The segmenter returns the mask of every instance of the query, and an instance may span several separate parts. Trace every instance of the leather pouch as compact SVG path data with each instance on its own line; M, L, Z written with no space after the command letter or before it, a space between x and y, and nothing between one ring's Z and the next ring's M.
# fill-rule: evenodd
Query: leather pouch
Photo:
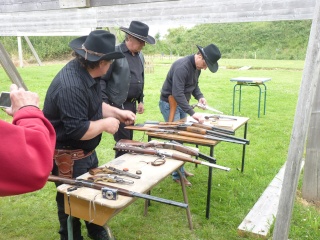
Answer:
M73 173L73 169L74 161L71 156L72 155L65 153L61 153L63 154L56 155L55 158L55 162L58 167L59 172L59 176L61 177L72 178Z

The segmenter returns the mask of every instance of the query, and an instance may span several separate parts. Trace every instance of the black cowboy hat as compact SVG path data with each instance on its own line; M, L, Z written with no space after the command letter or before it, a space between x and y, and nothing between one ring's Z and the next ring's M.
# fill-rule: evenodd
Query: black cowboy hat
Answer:
M102 60L109 60L121 58L125 56L120 52L115 51L115 36L107 31L103 30L97 30L90 32L89 36L83 36L73 40L68 45L76 52L90 62L94 62Z
M197 45L198 48L206 63L210 71L214 73L218 70L218 63L217 61L221 58L221 54L220 51L216 45L212 44L211 44L204 48L201 48L203 47Z
M134 37L146 42L150 44L155 44L155 39L151 36L148 35L149 29L148 25L138 21L132 21L130 24L129 28L121 27L119 29Z

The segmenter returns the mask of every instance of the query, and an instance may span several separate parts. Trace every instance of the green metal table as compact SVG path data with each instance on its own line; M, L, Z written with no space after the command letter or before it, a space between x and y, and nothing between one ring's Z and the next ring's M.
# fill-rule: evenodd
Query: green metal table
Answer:
M230 81L232 82L236 82L233 89L233 96L232 111L232 115L234 115L235 101L235 97L237 90L239 93L239 113L241 109L241 108L242 86L251 86L258 87L259 91L258 108L258 117L259 119L260 115L261 95L264 94L264 116L266 113L266 98L267 88L264 82L271 81L271 78L267 78L249 77L238 77L236 78L231 78ZM236 88L239 87L238 89Z

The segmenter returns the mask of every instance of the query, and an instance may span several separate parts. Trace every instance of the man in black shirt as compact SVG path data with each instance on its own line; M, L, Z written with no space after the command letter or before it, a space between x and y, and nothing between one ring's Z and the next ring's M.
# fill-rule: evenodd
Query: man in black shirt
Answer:
M144 58L141 51L146 44L144 43L155 44L155 39L148 35L149 27L144 23L137 21L132 21L129 28L120 27L120 29L126 33L125 37L125 41L116 47L116 50L124 54L125 58L116 60L110 67L106 75L102 77L101 85L103 101L104 101L117 108L129 110L136 114L137 112L141 115L144 111L144 105L143 101L144 95L143 91L144 89ZM117 142L121 139L133 139L133 130L124 129L125 125L120 123L119 130L114 135L115 142ZM117 157L125 153L125 152L120 151L115 153Z
M183 58L179 59L173 63L162 86L160 99L159 103L159 107L165 121L168 121L170 113L170 106L168 98L171 94L177 103L177 107L175 112L173 121L178 121L179 119L186 118L188 114L197 121L201 123L204 121L203 115L194 111L189 102L192 95L201 104L206 105L207 103L199 87L199 78L202 70L206 70L208 68L213 73L218 70L218 60L220 59L221 55L220 51L216 45L210 44L204 48L197 46L198 50L199 50L197 54L190 55ZM177 172L172 173L174 182L181 183ZM193 176L193 174L186 172L182 166L181 172L185 177ZM185 184L191 187L191 183L184 177Z
M103 132L107 132L111 134L117 132L120 122L127 124L133 124L136 115L130 111L121 110L102 102L101 90L99 81L101 76L106 73L113 60L125 57L122 53L115 51L115 36L107 31L101 30L96 30L85 36L72 40L69 45L74 51L75 58L68 63L56 76L49 87L45 99L43 111L45 115L53 125L57 134L56 147L54 158L54 166L52 174L71 178L75 178L89 171L90 169L98 167L98 160L95 150L99 143ZM60 225L59 233L62 240L68 239L67 220L68 216L65 212L64 207L64 199L62 193L57 192L56 198L58 209L58 214ZM106 230L102 227L92 223L86 222L86 226L88 231L88 236L92 239L106 240L109 238ZM81 224L79 219L74 218L73 227L73 234L74 240L79 240L83 239L81 232Z

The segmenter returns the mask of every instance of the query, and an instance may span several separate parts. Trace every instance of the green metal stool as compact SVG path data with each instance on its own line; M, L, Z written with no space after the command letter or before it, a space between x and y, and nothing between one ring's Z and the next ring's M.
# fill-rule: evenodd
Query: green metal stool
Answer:
M236 82L233 89L233 96L232 111L232 115L234 115L235 101L236 90L239 91L239 113L241 109L242 85L243 86L251 86L258 87L259 89L258 109L258 118L260 118L261 95L264 94L264 116L266 113L266 98L267 88L265 84L265 82L269 81L272 79L270 78L264 78L246 77L239 77L235 78L231 78L230 81L232 82ZM239 86L238 90L237 89L238 85Z

